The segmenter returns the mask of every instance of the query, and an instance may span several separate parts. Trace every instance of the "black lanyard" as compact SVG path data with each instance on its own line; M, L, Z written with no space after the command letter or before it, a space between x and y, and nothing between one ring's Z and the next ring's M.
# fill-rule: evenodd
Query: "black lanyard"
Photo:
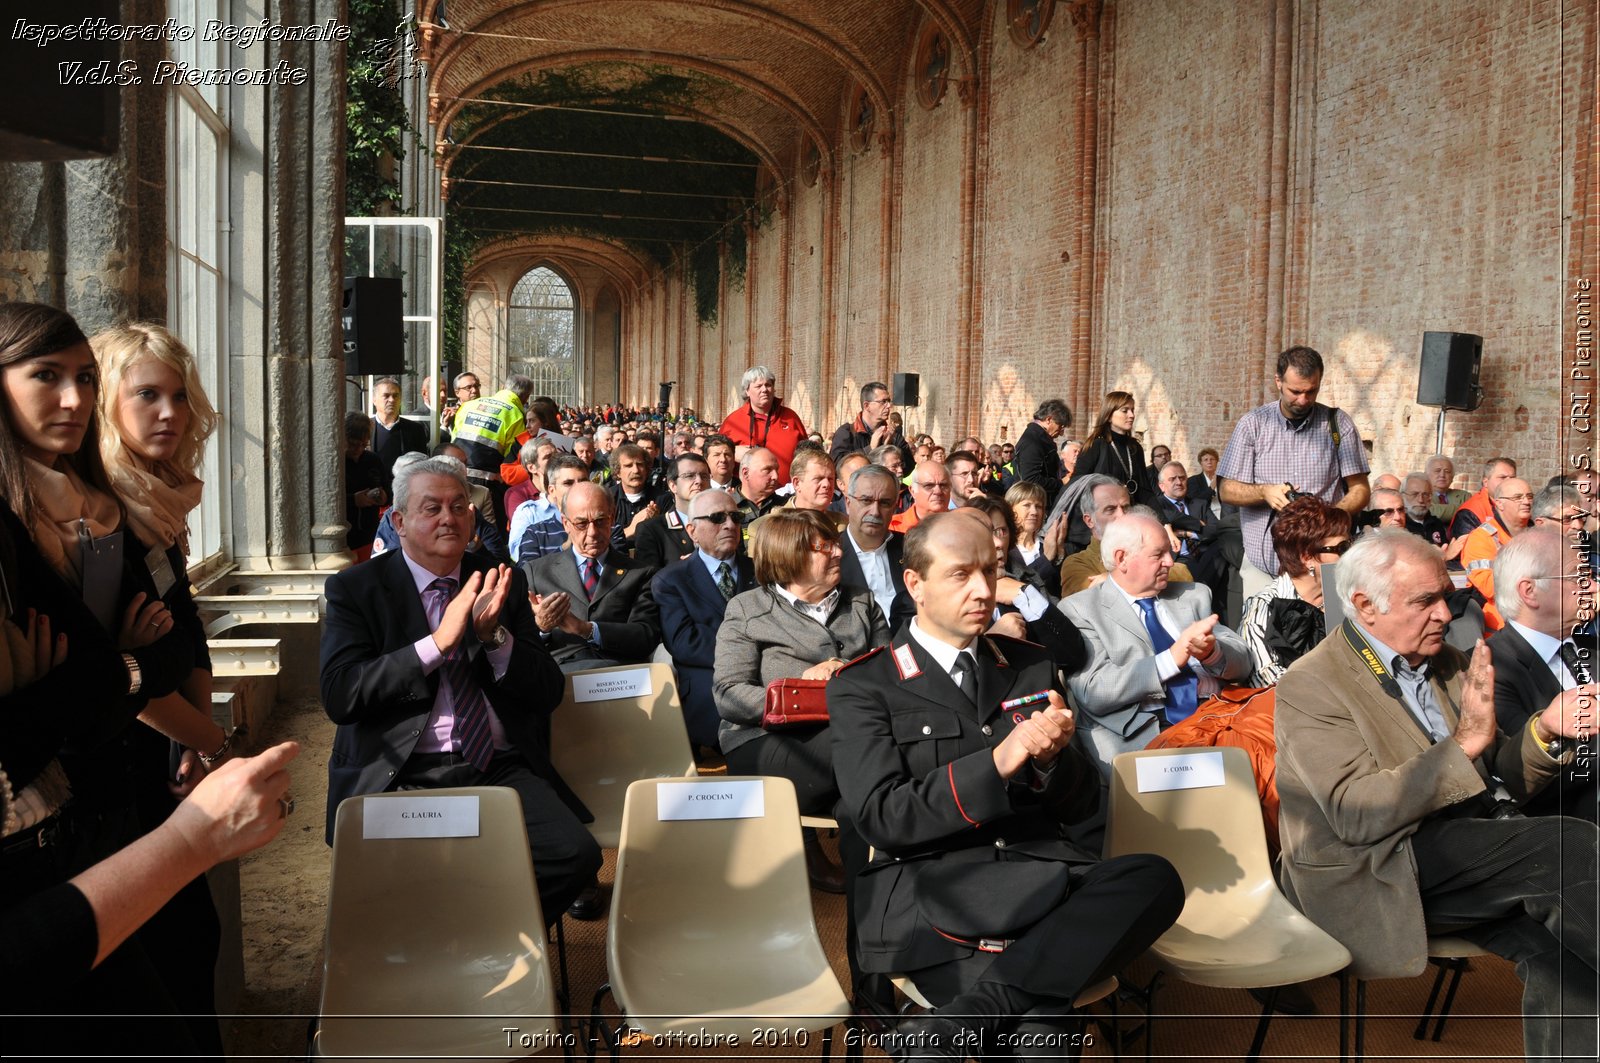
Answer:
M1386 694L1401 704L1407 711L1407 716L1417 723L1432 742L1433 738L1406 700L1398 682L1382 662L1365 637L1350 619L1345 619L1340 626L1340 631L1346 642L1373 674ZM1459 719L1459 708L1449 693L1447 685L1442 683L1437 688L1443 691L1444 697Z

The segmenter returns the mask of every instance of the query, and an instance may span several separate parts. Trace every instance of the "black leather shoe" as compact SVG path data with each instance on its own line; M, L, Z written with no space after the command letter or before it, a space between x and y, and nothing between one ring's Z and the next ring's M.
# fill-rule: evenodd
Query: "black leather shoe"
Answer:
M583 889L567 910L568 915L577 920L592 920L603 918L606 914L605 898L601 888L596 881Z
M1291 984L1276 987L1276 997L1273 1002L1273 1009L1275 1013L1293 1017L1302 1017L1319 1014L1315 1003L1301 984ZM1264 1006L1272 990L1268 988L1249 989L1250 994Z
M901 1021L885 1039L881 1046L898 1063L956 1063L968 1059L968 1047L976 1047L981 1043L975 1034L969 1034L966 1028L954 1020L930 1013L914 1016Z

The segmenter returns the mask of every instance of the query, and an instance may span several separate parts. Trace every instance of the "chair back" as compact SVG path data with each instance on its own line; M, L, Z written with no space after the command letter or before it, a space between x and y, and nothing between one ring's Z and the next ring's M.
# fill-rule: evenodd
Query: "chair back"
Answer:
M518 794L506 787L474 787L366 795L345 800L336 812L327 921L321 1013L315 1044L317 1055L369 1057L481 1055L505 1044L504 1026L517 1026L540 1047L560 1046L546 933ZM366 804L421 797L476 797L480 809L477 837L367 838L363 829ZM530 1055L527 1049L506 1049L504 1059Z
M699 1028L748 1036L752 1023L785 1029L823 1030L849 1013L848 1003L819 941L813 913L794 786L786 778L729 776L712 779L644 779L627 787L607 941L608 968L617 1000L631 1024L650 1034ZM664 786L714 787L753 782L762 787L763 814L755 819L661 820L660 800Z
M669 664L653 663L600 668L567 674L563 699L551 720L551 760L558 773L595 816L588 829L603 848L615 848L618 844L626 789L634 780L695 775L696 771L672 669ZM603 688L604 676L616 675L619 685L629 678L624 673L648 675L648 693L579 701L583 688Z
M1255 913L1265 906L1278 891L1267 853L1258 789L1247 753L1238 747L1149 749L1116 756L1110 783L1109 815L1104 851L1106 858L1132 853L1153 853L1171 861L1184 883L1188 900L1179 926L1218 911L1216 904L1196 905L1197 896ZM1140 792L1137 765L1142 761L1196 755L1222 758L1222 785Z

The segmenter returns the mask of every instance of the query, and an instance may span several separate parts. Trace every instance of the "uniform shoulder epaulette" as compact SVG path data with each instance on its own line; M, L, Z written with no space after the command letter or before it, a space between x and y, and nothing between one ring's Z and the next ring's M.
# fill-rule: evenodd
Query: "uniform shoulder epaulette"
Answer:
M836 675L845 670L863 662L868 660L888 648L887 646L878 646L869 650L857 657L849 661L836 672Z

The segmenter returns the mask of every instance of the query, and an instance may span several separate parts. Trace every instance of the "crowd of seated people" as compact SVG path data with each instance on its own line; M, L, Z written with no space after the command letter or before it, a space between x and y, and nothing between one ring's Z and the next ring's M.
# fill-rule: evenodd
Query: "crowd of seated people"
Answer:
M322 651L322 702L339 731L329 758L329 824L341 797L390 789L499 784L519 791L546 917L604 915L586 811L550 764L549 727L566 673L670 658L697 761L793 781L804 813L837 821L840 864L809 831L804 850L814 886L848 893L850 968L864 1005L881 1004L881 974L909 973L940 1010L904 1030L945 1040L928 1058L961 1058L960 1035L1058 1022L1075 994L1139 953L1175 919L1183 894L1164 860L1095 861L1111 761L1185 722L1226 686L1278 687L1279 760L1291 760L1280 819L1290 894L1375 971L1416 973L1376 946L1308 872L1337 839L1350 876L1365 875L1367 824L1341 802L1334 750L1419 780L1385 826L1417 835L1442 877L1454 819L1501 815L1505 801L1555 825L1508 839L1524 855L1594 851L1595 787L1575 762L1596 649L1584 574L1594 563L1593 477L1560 478L1536 490L1504 456L1486 463L1476 494L1457 489L1447 457L1373 477L1349 414L1317 402L1322 363L1308 347L1280 358L1277 399L1245 415L1229 438L1190 457L1138 439L1135 395L1110 391L1081 444L1065 403L1042 401L1014 443L910 434L881 382L862 386L859 411L829 435L803 424L764 365L743 374L744 402L720 420L611 405L561 408L514 375L492 391L469 372L456 377L433 452L401 418L390 386L345 423L350 546L362 562L328 580ZM142 1012L189 1018L145 1029L160 1050L213 1051L209 1005L193 982L215 930L191 884L126 873L156 915L137 933L96 919L107 867L145 867L173 831L206 833L208 861L263 842L281 826L284 750L202 781L230 750L208 717L209 667L183 568L184 515L198 502L198 449L215 422L185 356L118 356L128 337L87 345L68 320L0 318L8 438L0 440L7 618L23 635L4 697L17 725L0 755L28 851L5 847L7 936L32 963L49 944L23 914L56 911L76 965L53 958L39 1007L82 1011L84 985L138 986ZM1485 933L1485 946L1521 963L1568 914L1528 900L1512 946ZM1483 904L1452 905L1432 878L1380 902L1470 924L1488 919ZM825 706L829 721L783 728L762 723L772 686ZM1371 710L1404 708L1416 734L1367 731L1349 705L1370 694ZM1569 988L1544 964L1528 965L1529 1015ZM989 922L960 918L964 898L1009 887ZM1561 940L1561 964L1593 972L1590 949ZM1330 597L1343 604L1343 625L1322 620ZM1329 708L1324 692L1344 686L1353 701ZM999 707L1021 694L1043 699L1018 712ZM170 744L182 783L168 793ZM1553 1036L1530 1019L1530 1045ZM1072 953L1072 965L1029 962ZM1386 800L1383 778L1361 783Z

